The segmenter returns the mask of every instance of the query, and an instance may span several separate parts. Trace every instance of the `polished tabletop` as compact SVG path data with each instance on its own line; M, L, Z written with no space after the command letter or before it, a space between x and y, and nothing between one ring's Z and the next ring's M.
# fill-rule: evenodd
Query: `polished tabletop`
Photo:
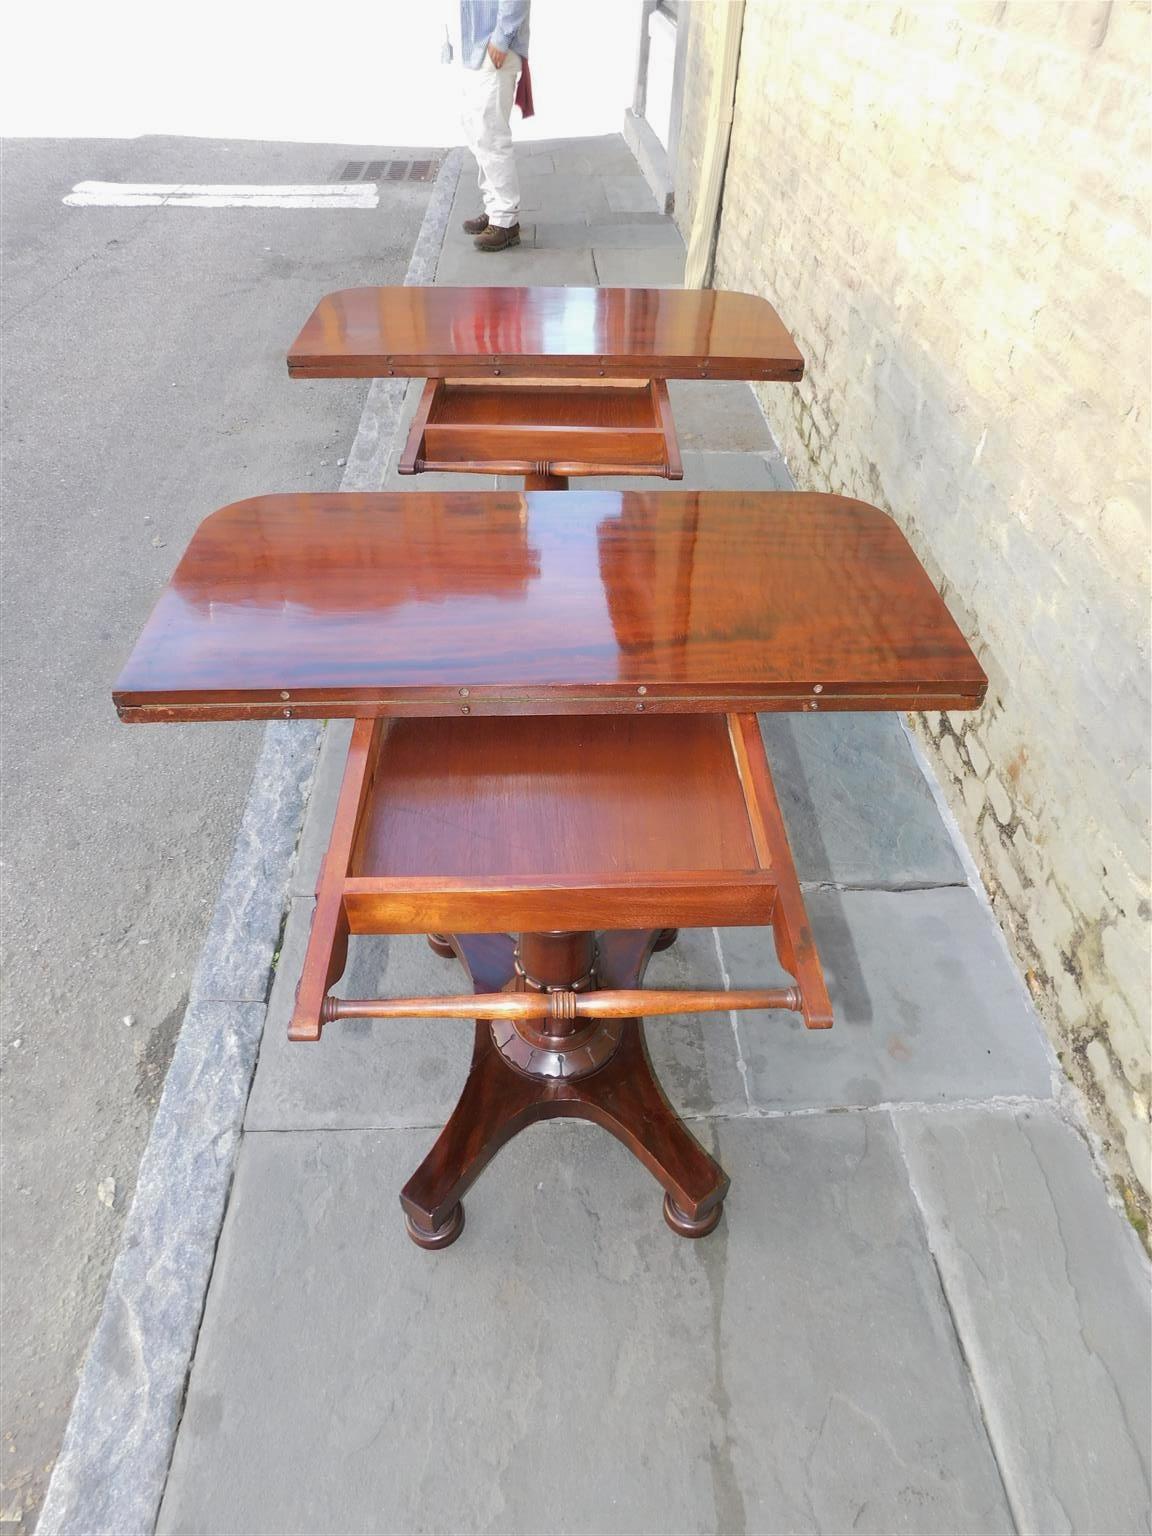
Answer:
M275 495L229 505L203 521L142 633L113 693L122 718L129 721L339 716L851 709L968 708L983 698L986 676L901 532L887 515L861 502L815 493L569 491Z
M803 374L803 359L779 317L768 301L748 293L630 288L529 287L355 287L323 297L287 354L292 377L456 376L729 378L763 380L798 380Z

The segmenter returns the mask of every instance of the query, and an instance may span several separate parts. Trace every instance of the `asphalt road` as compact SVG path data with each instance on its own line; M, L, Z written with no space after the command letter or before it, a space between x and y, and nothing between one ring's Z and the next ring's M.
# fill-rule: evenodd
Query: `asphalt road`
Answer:
M366 389L361 383L288 381L283 353L318 297L334 287L402 281L431 184L383 183L377 211L64 207L74 182L328 183L347 159L389 158L390 148L237 143L189 139L7 141L3 151L3 792L4 1008L0 1028L3 1122L3 1436L0 1517L8 1531L31 1530L51 1470L203 939L259 747L259 726L122 727L109 702L115 674L198 521L217 506L255 493L337 487Z

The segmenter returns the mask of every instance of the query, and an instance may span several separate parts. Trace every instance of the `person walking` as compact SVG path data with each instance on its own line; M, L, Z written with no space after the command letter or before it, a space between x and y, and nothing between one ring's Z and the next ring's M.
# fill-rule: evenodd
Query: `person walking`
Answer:
M520 191L510 129L511 108L518 103L524 116L532 115L531 90L527 64L530 0L459 0L459 45L463 76L462 120L466 142L478 163L478 183L484 210L462 225L480 251L497 252L520 244Z

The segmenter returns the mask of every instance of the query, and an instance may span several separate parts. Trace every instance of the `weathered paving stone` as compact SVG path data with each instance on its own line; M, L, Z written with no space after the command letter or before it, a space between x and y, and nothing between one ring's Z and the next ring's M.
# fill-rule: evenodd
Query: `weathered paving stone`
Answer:
M658 211L653 195L642 175L601 176L601 182L610 208L616 211L634 211L639 212Z
M700 450L745 453L765 453L773 451L775 446L763 414L749 385L741 381L668 380L668 388L678 437L682 450Z
M474 249L471 238L461 233L456 241L445 246L436 273L436 283L468 285L481 282L488 286L596 286L597 277L591 253L585 249L539 249L522 246L495 253L480 253ZM622 251L613 253L625 257L633 253Z
M760 716L761 730L801 882L898 887L964 884L964 870L899 719L894 714L845 712L822 715L772 714Z
M604 286L620 286L679 287L683 280L685 253L683 249L672 246L662 246L637 249L621 249L594 247L593 253L600 284Z
M738 1046L729 1012L649 1018L644 1029L653 1065L667 1096L680 1114L690 1118L715 1114L729 1116L746 1112L747 1100L740 1071ZM673 989L723 987L723 978L715 929L684 930L671 948L652 956L643 985Z
M521 212L533 214L539 211L556 217L561 211L568 216L575 214L594 219L612 211L599 178L582 170L558 166L552 173L536 174L534 162L520 164Z
M590 223L586 220L557 219L551 220L540 219L535 228L535 244L542 249L566 248L573 247L620 248L665 246L682 248L682 240L674 225L667 223L630 223L599 218Z
M738 1015L751 1104L760 1109L861 1106L903 1101L937 1103L1005 1095L1045 1098L1052 1094L1049 1056L1026 993L989 912L968 887L955 887L910 892L809 890L805 897L834 1009L834 1028L824 1031L807 1031L797 1015L776 1012ZM771 941L763 930L731 928L719 930L731 986L780 985L786 978L772 956Z
M691 1244L673 1236L661 1221L659 1188L631 1156L597 1128L566 1121L531 1129L503 1150L467 1197L468 1225L458 1244L439 1255L420 1252L404 1236L395 1193L424 1151L416 1131L246 1137L159 1527L162 1533L431 1531L607 1532L820 1531L992 1533L1012 1530L1000 1486L886 1116L821 1117L721 1124L718 1151L735 1180L725 1219L714 1238Z
M744 453L710 451L706 452L688 452L683 455L686 481L690 465L694 482L700 489L720 491L763 491L786 490L791 488L791 478L782 460L776 455L764 452Z
M289 1042L287 1032L311 920L312 900L296 898L287 923L259 1061L245 1120L246 1130L413 1126L439 1129L455 1104L467 1073L473 1034L472 1021L435 1019L377 1021L348 1019L326 1027L318 1043ZM460 964L439 959L420 936L352 938L346 972L334 990L342 996L456 995L470 991Z
M1130 1229L1111 1208L1084 1143L1052 1112L908 1112L893 1117L931 1243L962 1337L1020 1531L1052 1533L1140 1532L1149 1530L1152 1407L1148 1363L1152 1355L1148 1265Z

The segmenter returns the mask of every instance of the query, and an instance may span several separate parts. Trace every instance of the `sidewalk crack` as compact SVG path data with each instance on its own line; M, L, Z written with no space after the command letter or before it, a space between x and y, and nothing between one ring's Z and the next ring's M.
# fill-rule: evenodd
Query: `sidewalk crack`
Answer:
M873 881L842 881L820 879L801 881L802 891L874 892L897 894L927 892L952 889L971 889L969 882L963 879L949 880L899 881L888 883Z
M751 1113L752 1105L747 1065L743 1054L741 1037L739 1031L739 1022L736 1010L729 1010L728 1014L736 1050L737 1066L744 1090L747 1109ZM711 931L713 936L721 977L725 990L731 990L731 978L725 962L718 928L713 927Z
M938 1290L955 1344L1005 1500L1006 1509L1014 1531L1020 1533L1025 1530L1013 1499L1009 1482L990 1423L984 1400L962 1333L960 1321L954 1308L944 1272L932 1241L932 1227L918 1188L897 1116L891 1115L890 1121L903 1165L908 1188L914 1207L915 1217L936 1277Z

